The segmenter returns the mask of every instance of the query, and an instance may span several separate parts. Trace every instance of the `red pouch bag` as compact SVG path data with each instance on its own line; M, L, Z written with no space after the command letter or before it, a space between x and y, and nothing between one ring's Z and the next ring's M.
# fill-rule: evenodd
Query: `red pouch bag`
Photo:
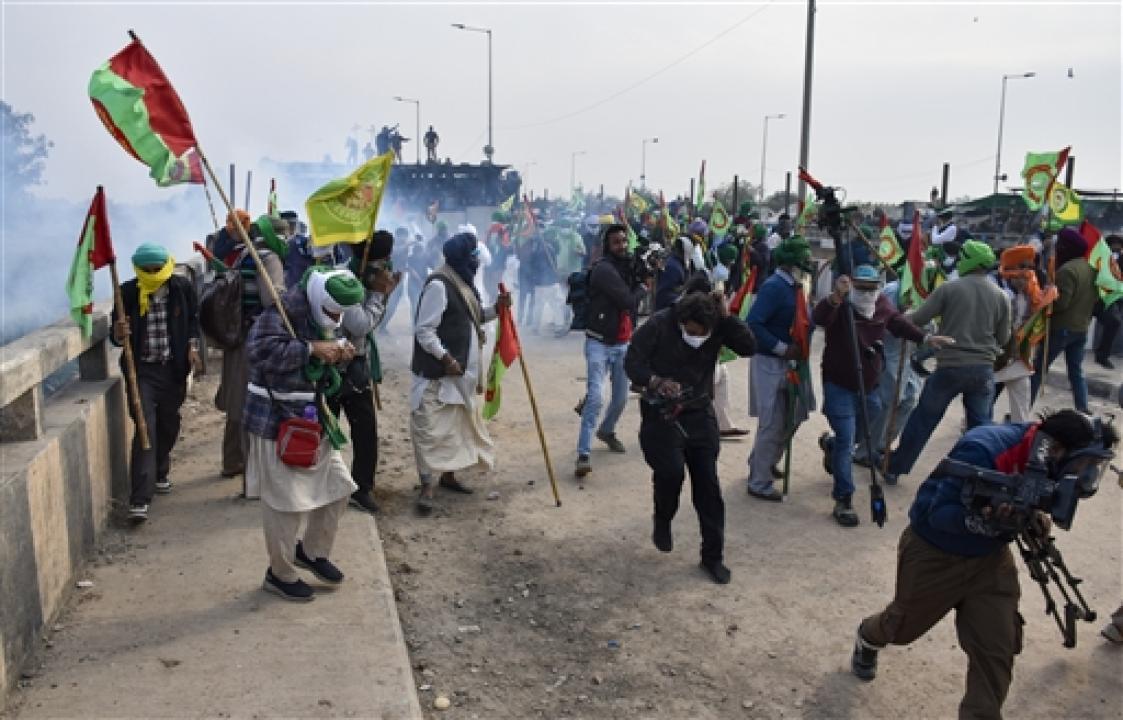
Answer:
M276 443L278 457L286 465L305 468L313 466L317 461L321 442L322 428L319 422L298 417L284 419L279 425Z

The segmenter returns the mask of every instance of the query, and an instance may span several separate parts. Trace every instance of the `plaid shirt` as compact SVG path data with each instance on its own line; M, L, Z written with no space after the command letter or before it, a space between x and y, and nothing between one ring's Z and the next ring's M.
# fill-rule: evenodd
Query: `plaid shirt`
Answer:
M168 329L168 289L165 283L154 293L149 298L148 312L145 317L145 332L140 358L142 362L163 364L169 360L171 355L170 340Z
M315 392L315 386L305 378L303 370L310 358L310 343L321 338L310 320L310 310L304 290L293 288L281 300L298 338L293 338L286 328L276 307L268 307L254 323L246 342L250 384L277 392ZM243 425L246 431L270 440L275 440L280 422L288 417L301 416L307 401L271 401L269 397L247 392L244 406Z

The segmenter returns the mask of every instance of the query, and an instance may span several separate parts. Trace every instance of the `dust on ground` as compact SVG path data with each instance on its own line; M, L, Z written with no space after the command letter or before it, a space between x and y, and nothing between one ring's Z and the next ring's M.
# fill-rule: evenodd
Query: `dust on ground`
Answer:
M412 511L417 486L408 432L408 372L395 368L382 388L381 463L376 494L383 510L378 519L422 705L431 718L502 718L955 717L967 661L957 645L951 617L910 647L885 650L877 680L866 685L850 674L849 661L857 623L889 602L893 587L896 545L918 482L957 438L962 416L958 404L950 410L912 476L886 491L890 520L883 530L868 521L868 472L855 466L860 527L843 530L830 519L829 484L815 440L828 426L818 413L797 434L790 495L779 506L747 497L743 485L752 438L723 443L719 466L726 503L726 562L734 575L730 586L715 586L698 567L698 525L686 487L674 526L675 551L666 556L652 547L650 474L637 444L638 414L633 397L617 431L628 452L617 456L594 440L593 471L580 485L572 474L578 419L572 409L584 390L583 339L575 332L564 339L528 335L523 339L563 503L555 508L521 376L513 367L504 381L502 410L491 426L499 463L494 472L465 474L476 492L469 497L439 490L434 516L420 519ZM1080 626L1078 648L1066 650L1035 585L1022 570L1022 613L1027 619L1025 650L1018 659L1006 711L1009 718L1119 717L1123 709L1123 654L1097 636L1102 621L1121 601L1119 486L1105 482L1098 496L1082 504L1073 532L1059 532L1059 545L1101 621ZM756 423L746 417L748 360L730 365L733 403L741 425L751 429ZM384 342L384 365L407 368L409 345L401 339ZM1064 406L1072 401L1051 389L1049 401ZM435 698L450 698L450 710L433 710Z

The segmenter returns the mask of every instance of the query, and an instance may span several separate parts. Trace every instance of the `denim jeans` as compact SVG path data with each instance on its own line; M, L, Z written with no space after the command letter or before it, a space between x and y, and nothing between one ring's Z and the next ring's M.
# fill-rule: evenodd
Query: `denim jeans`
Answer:
M823 410L834 433L831 451L831 466L834 483L831 497L837 500L850 498L855 490L852 478L852 459L856 433L861 428L860 401L859 393L841 387L829 382L824 382L823 387L824 399ZM873 419L880 411L880 399L875 389L866 395L866 418Z
M921 381L906 358L899 396L897 400L897 411L893 419L893 432L891 437L886 438L896 385L896 377L901 349L902 341L894 338L885 343L884 367L879 376L877 388L870 394L877 395L878 409L871 417L871 439L876 452L873 459L880 463L880 458L900 435L909 417L916 405L921 389ZM870 455L861 447L861 456L868 459Z
M1087 333L1064 330L1056 330L1050 333L1048 340L1049 357L1047 362L1042 362L1043 347L1037 352L1036 361L1037 369L1032 379L1031 398L1036 399L1044 375L1058 355L1064 352L1068 379L1072 389L1075 408L1086 413L1088 409L1088 390L1082 367Z
M608 345L587 336L584 350L587 368L587 384L586 399L581 417L581 424L577 449L578 455L589 455L593 432L604 404L604 393L606 377L611 384L611 398L598 432L606 434L614 433L616 425L625 408L628 397L628 380L624 370L624 358L629 344Z
M897 450L892 453L888 473L896 475L909 473L952 400L958 395L962 394L968 429L991 422L992 397L994 389L993 368L989 364L957 367L939 367L925 382L917 405L905 426Z

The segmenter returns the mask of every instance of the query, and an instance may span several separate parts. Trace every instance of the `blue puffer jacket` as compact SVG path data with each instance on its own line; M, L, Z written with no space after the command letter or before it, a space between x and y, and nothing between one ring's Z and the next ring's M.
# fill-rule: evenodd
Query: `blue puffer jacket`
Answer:
M966 525L966 509L961 498L962 480L944 476L931 475L921 485L909 512L912 530L919 536L936 547L950 554L971 557L983 556L997 551L1009 542L1009 537L990 537L969 532ZM996 469L996 459L1006 451L1021 442L1031 425L1027 423L1018 424L986 425L974 428L965 433L949 453L948 458L992 470Z

